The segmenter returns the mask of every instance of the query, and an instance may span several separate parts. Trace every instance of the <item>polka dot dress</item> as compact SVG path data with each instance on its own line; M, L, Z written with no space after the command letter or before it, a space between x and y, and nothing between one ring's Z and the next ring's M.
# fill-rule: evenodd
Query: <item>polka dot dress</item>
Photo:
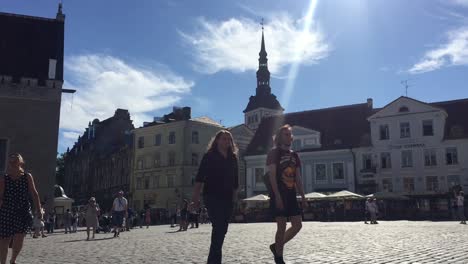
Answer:
M19 233L26 233L32 225L31 206L29 198L28 182L27 175L24 174L17 179L13 179L8 175L4 175L5 188L4 192L3 203L0 209L0 238L8 238Z

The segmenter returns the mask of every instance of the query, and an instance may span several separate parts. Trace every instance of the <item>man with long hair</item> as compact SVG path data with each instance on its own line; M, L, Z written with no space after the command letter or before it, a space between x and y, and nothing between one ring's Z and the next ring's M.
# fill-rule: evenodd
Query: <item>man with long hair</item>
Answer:
M198 207L200 200L200 193L203 186L203 197L212 225L211 244L207 264L220 264L222 259L222 247L228 228L228 224L232 214L234 201L238 187L238 172L237 149L233 141L233 138L230 132L226 130L222 130L218 132L209 145L207 152L203 157L196 178L196 182L192 198L192 206Z
M301 176L301 163L298 154L290 149L293 141L291 126L285 125L278 129L274 138L275 147L268 152L267 159L267 165L269 173L271 186L270 201L270 207L277 223L277 231L275 237L275 243L270 245L270 249L274 255L275 263L285 263L283 259L283 253L284 245L289 241L299 232L302 227L302 212L298 205L296 193L298 192L302 198L302 209L307 206L304 193ZM286 224L289 217L292 226L286 230Z

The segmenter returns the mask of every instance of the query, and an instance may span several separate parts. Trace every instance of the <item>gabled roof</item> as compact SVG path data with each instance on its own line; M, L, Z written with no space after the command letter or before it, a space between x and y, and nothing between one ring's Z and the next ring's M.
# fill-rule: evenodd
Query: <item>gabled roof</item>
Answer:
M52 19L19 15L0 12L0 23L2 31L0 41L0 56L1 60L0 67L0 75L7 75L13 77L13 81L17 82L21 77L25 77L38 79L42 83L49 78L49 59L57 60L55 76L55 80L63 80L64 35L64 22L56 19Z
M223 125L222 125L209 117L205 116L201 116L203 117L199 117L191 119L193 121L194 121L211 125L220 126L218 127L223 127Z
M468 138L468 98L464 99L449 101L431 103L429 104L444 109L448 115L446 119L444 135L444 139L453 139Z
M444 109L429 103L424 102L417 100L416 99L404 96L401 96L389 103L383 107L378 109L374 109L374 111L372 115L367 119L369 120L378 117L378 116L380 112L384 111L397 102L403 99L404 100L412 101L414 103L418 104L423 107L427 109L426 111L430 110L431 111L442 111L446 114Z
M268 150L272 148L273 144L272 136L278 128L284 124L288 124L292 126L298 126L321 132L321 148L313 150L327 150L349 148L370 144L370 127L366 117L371 115L372 109L368 107L367 103L336 107L291 113L273 116L263 119L252 140L247 149L246 155L259 155L267 153Z

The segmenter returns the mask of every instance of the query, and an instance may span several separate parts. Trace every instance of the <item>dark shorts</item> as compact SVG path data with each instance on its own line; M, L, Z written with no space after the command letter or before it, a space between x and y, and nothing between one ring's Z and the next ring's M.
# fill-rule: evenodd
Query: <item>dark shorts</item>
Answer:
M125 213L124 211L114 211L112 215L112 221L115 227L116 226L121 227L123 225L123 221Z
M275 196L271 194L270 203L270 209L273 216L274 217L289 217L302 215L302 211L299 207L296 195L296 194L295 190L294 192L284 192L280 195L283 201L284 208L283 210L279 210L276 206L275 200Z

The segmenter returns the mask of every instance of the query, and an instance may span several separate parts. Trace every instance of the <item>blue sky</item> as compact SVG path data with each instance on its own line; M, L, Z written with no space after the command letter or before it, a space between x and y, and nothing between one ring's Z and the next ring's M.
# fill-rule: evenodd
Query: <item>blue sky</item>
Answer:
M63 152L94 118L104 119L112 116L116 108L128 108L136 126L171 111L172 106L192 106L192 116L209 116L227 126L243 123L243 112L249 97L255 93L255 71L257 67L261 35L260 19L265 18L265 38L272 78L271 88L288 112L298 111L365 102L367 98L373 98L375 107L383 106L405 93L401 80L409 80L409 97L428 102L468 98L468 0L346 0L291 1L251 0L228 1L204 0L196 1L190 0L126 1L122 0L78 1L64 0L63 10L66 15L65 50L65 88L77 89L75 96L64 94L61 113L59 152ZM55 17L58 1L13 0L0 0L0 11L46 17Z

